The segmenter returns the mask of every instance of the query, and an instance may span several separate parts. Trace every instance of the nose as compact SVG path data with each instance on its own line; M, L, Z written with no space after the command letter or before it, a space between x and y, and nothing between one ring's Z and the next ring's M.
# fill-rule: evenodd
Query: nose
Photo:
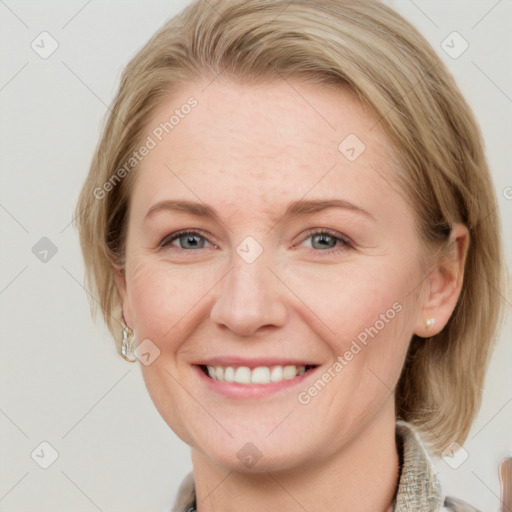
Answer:
M216 288L218 293L210 314L210 318L223 329L227 328L239 336L248 337L269 329L283 326L286 321L287 312L284 301L284 296L286 289L273 271L268 268L266 259L262 255L251 263L244 261L238 254L234 253L231 270L227 273Z

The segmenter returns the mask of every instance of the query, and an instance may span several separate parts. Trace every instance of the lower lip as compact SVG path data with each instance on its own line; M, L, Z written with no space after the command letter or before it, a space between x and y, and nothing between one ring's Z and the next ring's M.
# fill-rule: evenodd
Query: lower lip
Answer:
M205 374L200 366L194 365L194 369L201 380L211 390L228 397L241 399L256 398L268 396L284 390L290 389L300 384L314 372L319 368L317 367L309 370L303 374L292 379L284 380L277 382L273 382L266 384L246 384L232 383L214 380Z

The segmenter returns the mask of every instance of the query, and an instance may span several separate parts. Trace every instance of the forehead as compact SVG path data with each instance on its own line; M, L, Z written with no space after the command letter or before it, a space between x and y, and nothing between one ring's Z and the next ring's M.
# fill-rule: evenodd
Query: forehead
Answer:
M311 199L335 196L368 203L379 202L384 187L391 194L394 190L387 184L393 172L390 160L392 149L387 137L382 133L373 114L359 102L352 92L331 86L297 81L281 80L272 83L243 85L231 82L198 82L182 88L159 105L148 123L144 137L154 138L155 146L138 166L133 201L146 206L155 201L173 198L200 200L215 206L247 209L253 207L262 215L290 202L306 196Z

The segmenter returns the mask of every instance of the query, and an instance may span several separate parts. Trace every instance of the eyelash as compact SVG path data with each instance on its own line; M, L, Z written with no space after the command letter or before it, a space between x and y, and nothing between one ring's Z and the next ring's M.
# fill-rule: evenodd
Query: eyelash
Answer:
M325 228L315 228L306 231L307 236L306 239L307 239L315 235L322 234L327 235L339 242L335 247L329 249L314 251L328 254L341 251L354 248L354 245L351 240L347 237L335 231ZM343 249L339 248L340 243Z
M313 236L321 234L329 236L333 238L343 246L341 250L338 243L335 247L323 250L319 250L311 249L316 252L328 254L354 248L354 245L349 238L335 231L324 228L315 228L306 231L307 236L304 241ZM161 249L165 249L174 241L185 235L191 235L200 237L208 241L208 240L201 232L193 230L182 230L168 235L161 241L159 246ZM198 249L183 249L179 247L177 249L183 252L194 252ZM213 247L217 247L214 243Z

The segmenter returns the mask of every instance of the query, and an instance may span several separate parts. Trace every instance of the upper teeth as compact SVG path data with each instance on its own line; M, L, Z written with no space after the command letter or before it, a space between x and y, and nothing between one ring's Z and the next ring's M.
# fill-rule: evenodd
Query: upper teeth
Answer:
M237 367L207 366L208 374L212 379L225 382L233 382L241 384L267 384L271 382L279 382L283 380L289 380L305 373L305 366L286 365L288 366L277 366L267 367L263 366L257 367L251 370L249 367Z

